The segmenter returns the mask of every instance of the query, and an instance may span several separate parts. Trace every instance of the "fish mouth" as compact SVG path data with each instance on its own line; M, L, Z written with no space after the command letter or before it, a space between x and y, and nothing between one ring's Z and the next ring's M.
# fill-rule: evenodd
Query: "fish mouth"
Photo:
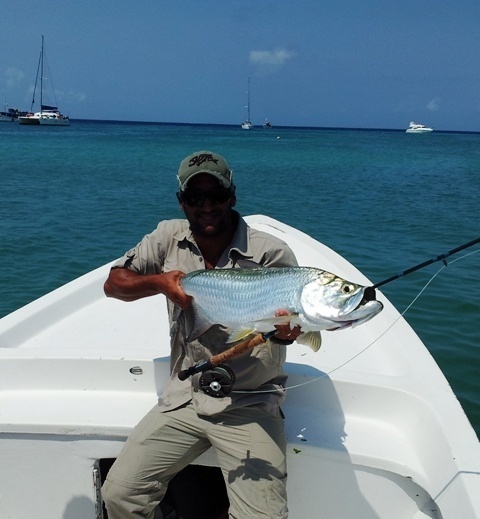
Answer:
M368 304L370 302L376 301L376 295L374 287L362 287L357 293L348 299L342 308L338 315L339 318L347 317L349 315L357 311Z
M376 292L374 286L369 286L371 287L365 287L363 293L363 302L366 303L370 301L376 301Z
M376 301L376 293L374 287L364 287L353 297L349 300L347 305L343 308L341 313L338 316L338 328L353 327L369 320L380 312L383 308L383 303Z

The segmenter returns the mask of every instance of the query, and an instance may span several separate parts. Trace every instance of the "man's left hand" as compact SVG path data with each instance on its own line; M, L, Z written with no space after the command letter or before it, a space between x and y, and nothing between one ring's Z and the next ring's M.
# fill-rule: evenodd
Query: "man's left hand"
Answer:
M299 326L290 327L290 324L283 325L276 325L277 332L275 335L275 337L281 340L290 341L295 341L302 332ZM289 315L289 311L282 309L275 312L275 316L277 317Z

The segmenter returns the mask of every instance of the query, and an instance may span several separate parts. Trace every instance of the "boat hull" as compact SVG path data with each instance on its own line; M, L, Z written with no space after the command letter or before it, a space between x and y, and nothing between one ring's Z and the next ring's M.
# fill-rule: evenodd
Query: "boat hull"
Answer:
M407 128L406 133L419 133L417 134L429 133L433 131L433 129L431 128L424 128L420 129L408 129Z
M70 120L65 118L51 119L53 118L41 118L40 121L40 125L43 126L70 126Z
M344 518L381 519L475 519L480 517L480 444L447 381L414 331L380 291L376 291L385 310L366 324L343 331L324 333L322 349L316 353L296 343L288 347L286 369L289 376L284 411L286 419L289 506L291 519ZM164 296L147 298L127 304L104 296L103 285L110 268L110 263L70 283L0 320L0 479L2 516L20 519L28 517L94 517L101 508L100 488L110 460L116 458L132 428L156 402L169 378L169 327ZM360 284L370 283L353 265L324 245L282 223L262 216L247 217L249 225L286 241L296 253L299 264L323 268ZM209 466L218 463L212 450L196 461Z
M70 122L69 118L61 116L43 115L39 116L35 115L33 116L23 116L18 118L19 124L26 125L31 125L54 126L69 126Z
M40 125L40 119L38 118L26 116L22 116L18 118L18 120L19 124L24 125Z

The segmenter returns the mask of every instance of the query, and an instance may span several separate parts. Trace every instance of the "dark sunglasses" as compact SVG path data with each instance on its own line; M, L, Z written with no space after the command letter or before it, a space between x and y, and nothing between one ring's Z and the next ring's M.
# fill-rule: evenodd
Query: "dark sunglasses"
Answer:
M225 188L221 187L212 189L208 191L202 191L191 188L188 188L183 191L177 192L177 197L180 203L182 203L188 206L197 206L201 207L207 199L213 204L223 204L232 197L235 191L234 187L232 186L229 188Z

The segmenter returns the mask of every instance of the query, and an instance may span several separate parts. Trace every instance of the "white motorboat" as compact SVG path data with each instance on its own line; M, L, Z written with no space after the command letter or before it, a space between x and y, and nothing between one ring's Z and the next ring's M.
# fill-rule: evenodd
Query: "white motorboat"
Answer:
M433 128L420 124L418 124L412 121L411 123L410 121L409 127L406 131L406 133L428 133L433 131Z
M286 369L289 374L284 410L286 418L290 519L427 519L480 519L480 445L474 431L446 379L418 336L380 291L376 296L384 305L383 311L369 322L352 329L323 333L323 347L316 353L296 343L288 347ZM107 264L31 303L0 320L0 514L1 518L102 519L100 487L110 460L117 456L130 430L155 403L169 375L169 329L164 296L158 296L128 303L104 297L103 285L111 265ZM260 215L247 217L248 224L285 240L296 253L299 264L323 268L359 284L371 284L351 263L324 245L297 230L270 218ZM209 452L198 463L215 464L213 453Z
M248 130L253 128L253 124L251 123L250 108L250 78L248 78L247 102L246 108L247 110L247 117L245 121L241 124L241 128L245 130Z
M44 94L44 58L45 54L44 49L44 36L42 36L42 43L37 71L37 76L34 89L31 108L31 112L17 118L20 125L28 125L70 126L70 120L68 116L64 116L59 110L57 106L52 106L44 104L43 100ZM39 89L40 93L40 111L33 112L33 106L35 102L36 89L39 79L40 81Z

